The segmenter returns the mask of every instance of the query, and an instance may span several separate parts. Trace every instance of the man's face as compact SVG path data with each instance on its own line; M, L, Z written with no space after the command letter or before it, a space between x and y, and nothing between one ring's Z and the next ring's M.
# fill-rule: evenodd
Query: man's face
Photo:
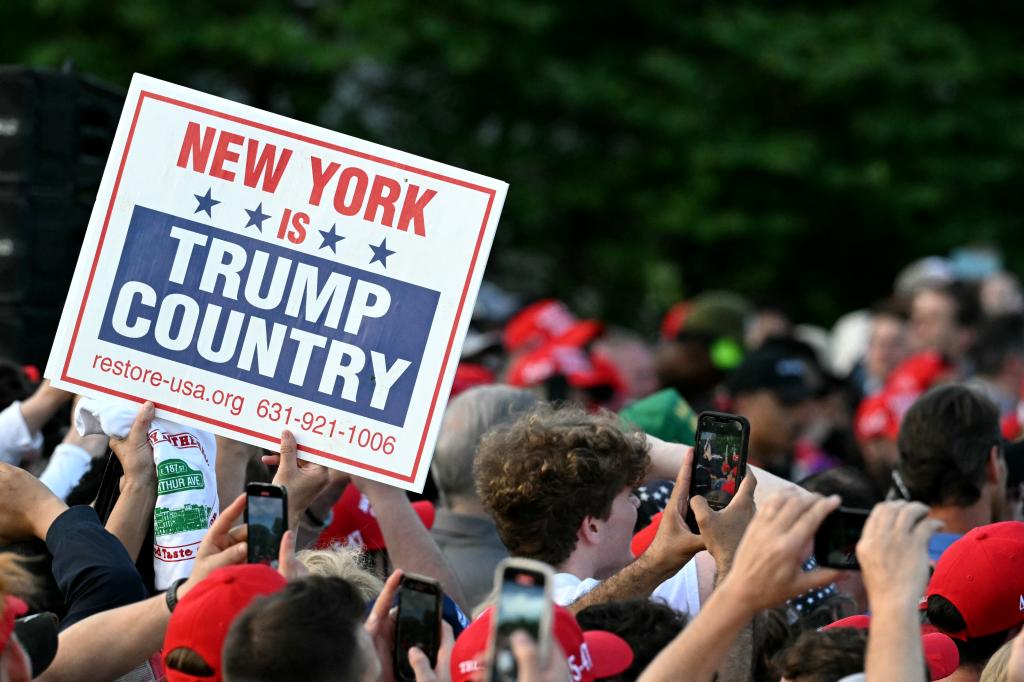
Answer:
M956 311L956 304L952 297L942 292L925 289L915 295L911 308L910 329L910 343L912 350L918 351L931 349L946 353L954 351L957 327L955 319Z
M884 380L893 369L905 358L907 350L906 325L902 320L893 316L884 315L876 318L873 323L866 355L866 361L867 369L870 375L880 380Z
M760 390L737 399L737 411L750 421L751 427L749 446L751 457L755 463L768 463L782 455L791 455L798 437L807 423L810 413L810 401L786 405L772 390Z
M634 559L630 546L637 517L639 501L631 488L626 487L614 499L609 517L603 522L601 548L602 567L596 578L603 579L622 569Z

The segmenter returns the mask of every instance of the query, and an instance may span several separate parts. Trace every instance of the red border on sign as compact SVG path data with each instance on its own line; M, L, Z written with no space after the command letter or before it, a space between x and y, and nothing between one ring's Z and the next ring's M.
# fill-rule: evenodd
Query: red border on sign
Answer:
M127 159L144 101L148 98L245 125L349 155L484 193L488 199L454 320L433 394L411 474L406 476L311 447L299 445L300 450L381 475L405 482L415 482L429 429L434 417L443 377L449 362L456 332L463 311L496 193L492 189L351 149L268 125L147 91L142 91L137 103L107 209L61 376L64 381L110 395L140 403L144 402L144 398L70 377L68 371L84 313L86 301L91 289ZM158 408L238 433L277 443L279 438L167 405L156 404Z

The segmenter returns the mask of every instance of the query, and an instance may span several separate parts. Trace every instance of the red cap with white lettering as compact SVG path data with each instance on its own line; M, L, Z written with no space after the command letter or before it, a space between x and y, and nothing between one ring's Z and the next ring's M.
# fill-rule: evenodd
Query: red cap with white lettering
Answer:
M634 655L628 643L619 636L607 631L583 631L570 611L556 604L553 608L553 631L554 639L566 656L571 680L575 682L586 682L620 674L632 664ZM464 630L455 643L451 653L450 670L452 682L467 682L484 679L485 659L492 627L493 606L486 610Z

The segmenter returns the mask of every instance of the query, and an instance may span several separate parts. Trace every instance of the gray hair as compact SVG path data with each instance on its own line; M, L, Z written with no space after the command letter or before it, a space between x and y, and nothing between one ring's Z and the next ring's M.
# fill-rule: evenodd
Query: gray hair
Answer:
M473 469L477 449L484 434L496 427L513 422L518 416L532 408L538 401L532 392L503 385L477 386L462 393L450 401L446 410L437 442L432 465L432 472L443 502L447 505L452 497L476 498Z

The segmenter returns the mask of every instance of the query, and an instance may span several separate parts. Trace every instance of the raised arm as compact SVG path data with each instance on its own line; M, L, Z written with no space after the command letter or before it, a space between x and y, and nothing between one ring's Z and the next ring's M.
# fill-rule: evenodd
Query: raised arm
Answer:
M98 613L72 626L60 634L57 656L39 680L43 682L86 682L103 679L115 679L127 673L145 661L161 648L170 616L165 596L161 594L140 602ZM221 516L214 522L199 548L192 575L178 590L179 599L214 570L219 567L244 562L246 555L246 526L232 527L241 518L245 505L245 496L240 496L222 512Z
M446 558L413 509L404 491L395 487L361 478L352 478L360 490L369 499L377 518L393 566L407 572L417 573L431 577L440 582L446 594L464 609L467 603L460 583L448 564Z
M856 550L872 613L866 659L866 674L869 682L891 679L912 680L927 679L917 605L926 587L930 571L927 547L930 536L944 524L940 521L927 518L928 507L920 503L897 501L876 505L866 522Z
M75 426L74 409L72 409L70 423L62 443L56 446L45 469L38 478L61 500L65 500L71 492L79 483L92 466L94 459L105 456L109 448L109 439L103 435L81 435Z
M659 682L679 679L684 671L686 679L696 682L710 681L738 635L760 610L777 604L805 591L825 585L835 579L837 571L819 569L809 572L802 572L802 563L810 553L814 535L822 520L839 505L839 499L782 492L766 501L754 516L738 548L731 570L694 620L655 659L639 678L641 682Z
M693 448L682 444L666 442L648 434L646 439L650 445L649 453L651 462L648 472L648 480L661 479L674 480L688 453L692 452ZM811 495L808 491L793 483L768 472L759 467L748 465L748 471L754 473L758 480L758 489L754 500L758 505L775 494L784 490L797 495Z
M157 481L152 446L148 438L149 429L154 416L154 404L147 401L140 409L126 439L110 438L110 447L120 462L124 473L121 484L120 494L107 520L106 529L119 539L133 561L137 558L153 522L153 512L157 497Z
M34 394L20 404L20 410L26 425L31 433L36 433L73 397L72 393L53 387L47 378L39 386Z

